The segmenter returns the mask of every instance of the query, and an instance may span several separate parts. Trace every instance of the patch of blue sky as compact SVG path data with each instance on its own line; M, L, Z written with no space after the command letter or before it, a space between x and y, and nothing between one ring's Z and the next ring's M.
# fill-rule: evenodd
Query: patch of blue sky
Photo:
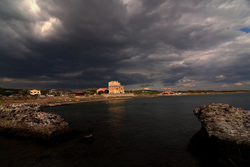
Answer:
M250 27L243 27L245 28L241 28L240 31L247 33L249 33L250 31Z

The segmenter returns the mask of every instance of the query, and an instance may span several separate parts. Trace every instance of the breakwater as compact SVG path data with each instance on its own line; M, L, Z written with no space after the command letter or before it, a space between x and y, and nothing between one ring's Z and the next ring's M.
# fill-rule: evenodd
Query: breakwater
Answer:
M0 106L0 132L19 136L45 139L49 139L67 132L70 130L68 123L64 121L64 120L60 115L52 113L47 113L42 111L41 105L37 103L14 103L12 104L8 104Z

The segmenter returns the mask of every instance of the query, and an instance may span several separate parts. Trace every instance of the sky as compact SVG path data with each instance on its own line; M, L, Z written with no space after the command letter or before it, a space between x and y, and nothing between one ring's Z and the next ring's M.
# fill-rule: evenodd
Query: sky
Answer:
M26 89L60 89L81 90L94 87L99 88L107 87L109 81L117 80L125 86L125 90L135 89L170 90L250 90L250 0L131 0L1 0L0 7L0 87Z

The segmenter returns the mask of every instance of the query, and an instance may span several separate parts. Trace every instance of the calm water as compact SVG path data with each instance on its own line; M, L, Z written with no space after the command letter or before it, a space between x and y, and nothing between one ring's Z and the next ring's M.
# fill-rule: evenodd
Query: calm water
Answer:
M214 102L217 103L227 103L236 107L241 107L250 111L250 94L228 94L226 95L183 96L175 97L163 97L139 99L132 99L114 102L104 102L86 103L47 108L43 111L57 113L64 117L70 126L81 133L74 135L69 139L63 142L57 142L51 145L45 145L32 140L9 138L0 136L0 166L42 166L66 166L120 166L183 166L204 166L204 163L187 150L190 139L198 132L201 126L199 120L193 115L193 110L200 105ZM93 134L94 138L94 142L90 145L81 139L87 134Z

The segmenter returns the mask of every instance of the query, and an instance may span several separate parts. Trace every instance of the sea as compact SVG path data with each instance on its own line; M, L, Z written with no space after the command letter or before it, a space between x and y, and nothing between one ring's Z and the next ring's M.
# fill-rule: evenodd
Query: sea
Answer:
M46 107L42 111L56 113L62 116L69 124L74 131L51 142L47 143L31 139L19 138L0 135L0 167L45 167L88 167L128 167L132 166L139 167L143 166L148 167L167 166L171 167L218 166L217 161L212 162L216 164L207 164L211 160L202 158L192 152L189 151L190 139L201 129L201 124L193 113L194 109L201 105L213 103L224 103L250 111L250 93L238 93L233 94L200 95L188 96L170 96L147 98L133 98L125 100L108 101L83 103L53 107Z

